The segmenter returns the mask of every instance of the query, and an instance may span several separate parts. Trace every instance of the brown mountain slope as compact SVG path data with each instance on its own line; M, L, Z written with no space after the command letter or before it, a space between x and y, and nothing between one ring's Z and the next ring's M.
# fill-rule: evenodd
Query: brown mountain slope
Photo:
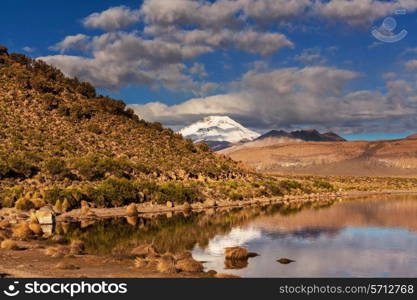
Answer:
M265 146L249 148L227 149L219 152L228 155L235 160L241 161L255 168L256 170L264 172L277 172L285 174L305 174L338 175L382 176L403 175L417 175L417 140L409 139L402 140L382 141L326 142L311 142L276 144L269 146Z
M152 193L154 200L159 200L165 194L169 197L184 198L193 198L196 194L192 185L183 186L177 183L206 179L217 180L243 178L249 175L233 161L215 154L205 145L196 145L158 123L149 123L141 120L121 101L98 95L91 85L65 76L55 68L20 54L8 54L6 47L0 47L0 203L4 206L11 206L23 195L27 194L27 198L50 198L51 202L58 200L70 202L70 206L79 205L80 199L92 199L106 206L138 201L149 200ZM175 182L175 186L171 185L162 190L158 186L168 182ZM120 198L114 204L110 198Z

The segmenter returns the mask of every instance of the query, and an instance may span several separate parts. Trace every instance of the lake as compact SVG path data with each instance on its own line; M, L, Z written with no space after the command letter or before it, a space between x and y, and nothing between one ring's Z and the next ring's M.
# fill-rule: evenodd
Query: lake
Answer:
M238 275L244 277L417 277L417 196L379 196L361 199L341 200L326 203L284 204L257 207L210 210L198 213L170 213L151 218L131 217L62 224L57 227L57 232L72 238L79 238L85 241L88 252L101 255L126 256L135 245L145 243L152 243L159 252L177 252L190 249L196 259L204 262L206 270L214 269L218 272ZM241 246L260 255L245 262L231 262L224 259L223 248L232 246ZM288 258L296 261L286 265L276 262L280 258Z

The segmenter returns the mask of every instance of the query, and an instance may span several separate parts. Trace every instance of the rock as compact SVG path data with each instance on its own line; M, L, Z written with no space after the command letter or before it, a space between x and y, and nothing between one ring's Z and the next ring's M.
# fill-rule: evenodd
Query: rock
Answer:
M20 249L15 241L9 239L5 239L7 240L2 241L0 247L2 248L0 249L11 250L18 250Z
M127 223L133 226L136 226L138 222L138 220L139 220L137 216L126 216L126 219Z
M18 223L17 225L12 228L12 237L17 239L24 240L29 238L33 235L32 231L27 223L23 221L23 222Z
M229 247L224 249L225 258L227 259L240 260L246 260L248 257L249 253L247 249L240 247Z
M217 205L216 201L212 199L209 199L205 201L204 204L205 207L213 207L217 206Z
M44 254L51 257L55 258L59 258L64 257L67 252L67 249L63 247L49 247L45 249Z
M259 254L254 252L249 252L248 255L249 258L253 258L254 257L259 256Z
M185 202L182 207L183 207L183 210L186 211L190 211L192 208L190 204L191 203Z
M59 263L54 267L58 269L69 270L75 270L80 269L80 267L76 265L65 262L61 262Z
M194 259L192 258L186 258L188 259L183 259L176 262L175 267L179 270L185 272L202 272L204 268L202 264Z
M137 206L135 203L133 203L129 204L126 208L126 211L127 215L132 216L132 215L136 215L138 213Z
M145 244L146 245L140 245L135 248L131 251L131 255L132 255L144 258L150 255L155 255L156 253L156 252L153 246Z
M214 276L218 273L214 270L211 270L207 271L207 274L212 277L216 277Z
M166 205L168 208L172 208L174 206L173 203L174 202L168 201L167 200Z
M55 214L53 210L49 206L45 206L35 212L35 215L40 225L47 225L54 224L55 222Z
M247 267L248 266L248 262L247 259L226 259L224 263L225 267L225 269L242 269Z
M158 272L165 273L176 273L177 271L176 267L175 266L175 261L173 257L168 255L163 255L158 261L157 268Z
M293 260L286 258L281 258L276 261L282 264L288 264L292 262L295 262L295 260Z
M37 223L31 223L33 224L29 224L29 227L32 232L36 235L40 236L43 233L41 225Z

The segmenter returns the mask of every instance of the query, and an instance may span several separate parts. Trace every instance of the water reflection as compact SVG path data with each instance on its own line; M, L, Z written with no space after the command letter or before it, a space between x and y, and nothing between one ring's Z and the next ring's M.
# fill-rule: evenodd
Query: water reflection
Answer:
M242 276L257 277L327 277L366 276L379 277L388 276L417 277L417 198L409 196L396 197L374 198L338 202L319 205L310 203L278 205L243 209L237 208L211 212L164 215L152 218L131 217L70 224L63 224L57 228L58 232L71 238L79 238L86 241L87 252L104 255L129 255L130 250L138 244L153 244L159 252L179 252L185 250L193 250L194 257L205 262L205 268ZM261 255L246 262L224 261L223 248L239 245ZM282 257L287 257L297 261L288 265L278 264L276 260Z

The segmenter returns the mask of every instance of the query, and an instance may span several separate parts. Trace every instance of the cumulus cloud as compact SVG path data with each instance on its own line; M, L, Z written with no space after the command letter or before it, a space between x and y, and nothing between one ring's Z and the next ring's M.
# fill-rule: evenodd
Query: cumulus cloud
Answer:
M60 42L50 47L49 49L53 51L57 51L61 53L63 53L69 50L77 50L81 51L86 52L89 50L90 44L90 37L87 36L83 34L78 34L76 35L71 35L66 37Z
M107 31L117 30L127 28L140 21L140 15L139 10L132 10L125 6L116 6L118 7L113 7L99 13L94 13L86 17L82 22L85 27L89 28L106 30Z
M325 1L321 0L316 3L314 9L319 15L339 21L345 22L351 25L368 25L378 19L394 13L398 9L406 9L410 11L413 11L417 9L417 2L413 0L384 1L374 0L337 0Z
M248 126L262 130L274 128L295 128L303 126L312 126L324 129L337 129L341 132L354 132L362 130L365 123L370 123L377 129L375 124L382 120L413 119L417 108L408 105L415 90L407 82L399 80L387 82L387 93L365 90L350 92L345 91L344 87L348 82L357 78L362 75L352 71L328 67L316 67L288 68L273 70L253 70L246 73L240 80L235 92L191 99L180 104L170 106L158 102L130 106L142 117L151 121L159 121L167 125L177 128L195 121L206 116L216 114L230 116ZM389 130L384 122L384 131Z
M101 12L91 14L82 21L87 28L99 28L110 32L90 37L82 34L68 36L49 48L62 54L43 57L39 58L58 67L67 74L91 82L99 87L113 90L132 84L140 85L145 84L154 87L164 87L173 90L188 90L200 96L216 89L218 85L212 82L200 81L208 75L204 71L196 69L198 65L191 65L190 70L187 68L197 56L221 49L237 49L242 51L264 55L269 55L285 47L294 47L293 43L282 33L256 30L254 26L247 24L239 14L246 2L239 0L220 0L215 2L188 0L146 0L139 10L132 10L125 6L113 7ZM144 22L144 30L127 32L119 30L128 27L141 20ZM87 56L61 55L74 50L85 52ZM76 61L83 64L72 66ZM199 76L192 79L197 71Z

